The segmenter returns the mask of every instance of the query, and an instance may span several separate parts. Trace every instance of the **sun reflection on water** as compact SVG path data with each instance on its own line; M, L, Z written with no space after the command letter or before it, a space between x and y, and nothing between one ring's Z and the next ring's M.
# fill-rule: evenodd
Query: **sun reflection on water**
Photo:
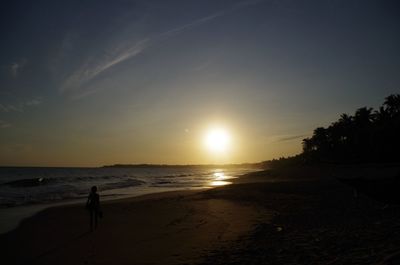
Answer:
M212 186L222 186L232 184L232 182L222 181L213 181L209 184Z
M223 186L228 185L233 183L225 180L236 178L234 177L225 175L225 173L221 170L215 170L215 171L212 176L214 178L210 181L209 185L212 186Z

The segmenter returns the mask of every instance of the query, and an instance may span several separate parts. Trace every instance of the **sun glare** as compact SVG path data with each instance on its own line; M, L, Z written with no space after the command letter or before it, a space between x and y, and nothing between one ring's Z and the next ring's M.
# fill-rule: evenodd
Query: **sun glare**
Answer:
M206 132L204 143L205 141L205 145L208 150L214 153L219 153L226 152L229 148L231 139L230 135L226 129L222 128L213 128Z

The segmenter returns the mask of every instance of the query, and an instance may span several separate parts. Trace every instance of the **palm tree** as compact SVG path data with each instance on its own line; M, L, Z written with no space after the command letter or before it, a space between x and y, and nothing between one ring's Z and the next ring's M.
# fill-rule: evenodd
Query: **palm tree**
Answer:
M321 161L326 159L328 154L329 154L329 145L328 134L328 130L322 127L319 127L314 130L312 138L311 138L314 144L314 147Z
M356 126L360 127L369 126L371 123L373 119L372 111L373 109L371 108L363 107L358 109L357 109L354 116L354 121L356 125Z
M340 130L340 141L343 143L349 143L352 139L354 123L354 118L351 116L345 113L343 113L337 123Z
M374 111L373 116L373 120L377 125L381 125L385 123L389 120L391 115L390 114L388 110L382 106L381 105L378 111Z
M316 150L313 140L309 138L306 138L302 140L303 153L311 153L311 152Z
M354 136L354 145L353 149L355 153L359 160L363 160L371 158L372 126L373 117L372 112L372 108L363 107L356 110L354 117L355 132Z
M379 110L375 111L371 108L365 107L357 109L354 115L342 114L339 119L327 128L319 127L314 130L312 137L303 140L303 153L306 159L310 158L311 160L316 161L353 162L367 162L374 161L379 162L400 161L398 154L400 147L400 94L395 94L387 97Z
M383 105L389 117L387 121L383 125L383 135L384 145L383 145L386 149L383 153L385 154L386 160L395 161L397 156L400 149L400 137L399 139L400 131L400 94L395 94L387 97ZM399 159L397 157L397 162Z
M400 114L400 94L393 94L385 98L385 101L383 105L385 106L385 108L393 118L395 116L399 114Z
M352 124L353 120L353 117L345 113L341 114L339 121L341 123L345 125L349 125Z

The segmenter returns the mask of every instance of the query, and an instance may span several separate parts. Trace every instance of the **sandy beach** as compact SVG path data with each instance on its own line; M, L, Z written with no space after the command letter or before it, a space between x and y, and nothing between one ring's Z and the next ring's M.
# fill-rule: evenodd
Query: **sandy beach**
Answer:
M90 233L88 214L83 205L72 205L47 209L26 220L15 230L0 237L3 264L398 264L400 260L400 207L367 196L362 192L355 192L354 188L337 179L331 168L313 170L309 168L275 172L271 171L258 172L241 177L232 185L207 190L168 192L121 200L104 202L102 206L104 214L96 231Z

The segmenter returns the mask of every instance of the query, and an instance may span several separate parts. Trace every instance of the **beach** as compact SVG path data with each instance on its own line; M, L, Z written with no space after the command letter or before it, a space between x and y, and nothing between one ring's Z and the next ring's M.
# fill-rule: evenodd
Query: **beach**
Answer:
M400 260L400 215L398 206L366 196L363 192L355 192L354 188L339 180L335 174L344 174L329 167L313 169L307 168L289 170L256 172L239 178L231 185L204 190L192 190L160 193L125 199L103 202L102 207L104 217L100 220L97 230L90 232L89 217L84 205L69 205L47 209L23 221L17 229L0 236L3 264L397 264Z
M221 0L215 1L116 0L34 1L1 1L0 79L0 265L400 265L400 1L358 0L336 1Z

